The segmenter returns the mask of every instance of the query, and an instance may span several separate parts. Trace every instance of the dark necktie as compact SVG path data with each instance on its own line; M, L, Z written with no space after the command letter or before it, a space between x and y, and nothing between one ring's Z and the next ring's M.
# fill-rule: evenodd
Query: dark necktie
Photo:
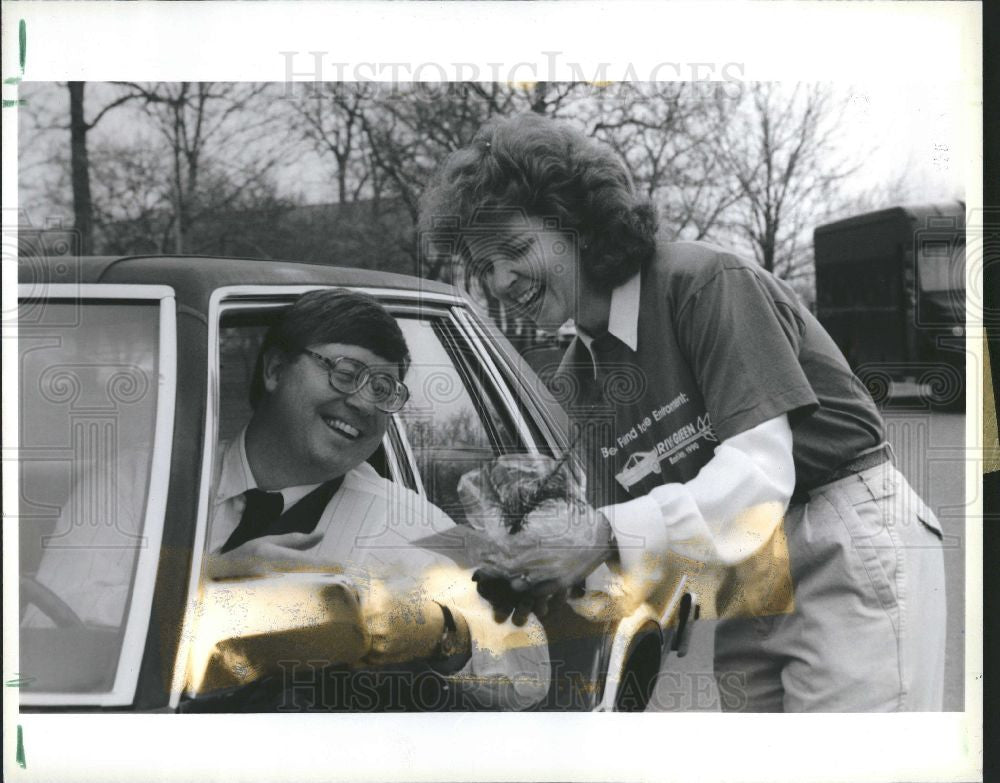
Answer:
M310 533L315 529L326 506L343 481L342 476L319 485L282 515L283 499L279 492L266 492L255 488L245 491L246 504L238 525L220 551L225 553L251 540L264 536L295 532Z

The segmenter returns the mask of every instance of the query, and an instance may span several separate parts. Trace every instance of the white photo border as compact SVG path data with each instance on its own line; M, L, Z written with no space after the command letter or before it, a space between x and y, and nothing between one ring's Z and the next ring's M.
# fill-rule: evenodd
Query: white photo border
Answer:
M571 1L534 3L230 2L195 3L3 2L3 78L31 80L194 80L285 81L290 51L296 80L313 79L305 58L309 52L324 52L321 78L364 77L364 65L441 63L443 74L426 65L416 76L430 80L471 77L454 65L478 65L478 79L561 81L577 77L623 79L631 65L637 79L687 80L701 67L715 66L710 78L726 78L725 65L742 80L829 80L839 82L940 83L951 85L965 98L967 210L972 222L981 202L981 5L969 2L837 2L587 3ZM965 692L964 713L877 715L568 714L476 715L226 715L18 714L17 688L4 687L4 773L8 780L536 780L745 780L749 781L968 780L982 775L981 526L981 458L967 470ZM3 321L3 486L16 487L17 411L16 325ZM5 228L17 208L17 160L16 83L3 85L3 207ZM16 590L4 589L4 682L17 672ZM966 444L981 448L983 407L978 384L968 384ZM3 313L16 313L16 271L4 235ZM4 524L4 587L17 571L16 525ZM982 365L982 325L968 324L968 353ZM27 35L25 71L18 64L18 22L24 19ZM4 492L4 519L17 517L17 492ZM16 764L17 726L21 727L26 766Z

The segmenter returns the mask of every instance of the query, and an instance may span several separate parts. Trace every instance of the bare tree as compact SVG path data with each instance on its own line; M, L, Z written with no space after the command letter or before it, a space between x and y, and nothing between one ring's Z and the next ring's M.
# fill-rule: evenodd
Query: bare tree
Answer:
M107 140L94 145L91 164L95 185L94 195L96 232L103 253L169 252L172 242L170 227L171 203L169 185L170 174L168 165L159 149L147 143Z
M266 149L265 139L273 118L258 110L257 101L269 89L269 85L202 82L159 83L147 84L123 82L120 84L154 122L160 136L167 144L171 169L171 184L173 251L178 254L189 251L189 238L201 214L238 199L242 191L259 183L278 161L278 156ZM205 201L209 190L200 186L207 160L229 171L228 181L231 187L226 193L213 192L213 200ZM240 150L253 148L249 159L241 157Z
M573 102L580 88L576 84L539 82L534 84L505 85L501 84L452 83L443 85L395 85L390 93L379 96L362 114L362 125L367 139L371 162L383 181L387 192L400 199L415 228L418 220L420 197L439 165L449 153L468 144L483 123L494 117L530 111L556 117ZM445 258L418 259L415 238L412 233L404 240L415 259L419 275L440 280L446 273Z
M84 117L84 82L69 82L71 153L72 186L74 207L74 227L79 232L82 255L89 255L93 254L93 207L90 183L87 141L88 124Z
M94 130L108 114L129 102L130 98L115 87L106 84L94 85L79 81L25 84L22 88L28 96L19 112L23 142L19 151L19 192L22 205L43 206L48 213L46 221L55 220L62 224L61 215L72 215L72 222L79 238L79 252L88 256L95 252L95 232L99 224L93 192L90 159L90 147ZM87 112L87 106L95 100L99 107L96 112ZM66 95L69 99L68 122L65 101ZM49 213L54 207L60 214ZM68 133L69 145L64 144Z
M366 186L378 187L378 183L372 184L371 158L366 147L366 139L363 129L364 113L371 100L372 89L368 85L339 82L327 82L320 85L305 83L301 85L304 89L287 101L293 111L293 124L306 142L312 145L318 154L332 157L338 202L357 201L365 191Z
M70 160L74 221L74 226L80 237L80 252L84 255L92 255L94 251L94 208L91 190L88 150L88 135L108 112L122 105L132 98L128 95L118 96L103 106L90 121L86 120L85 103L85 91L86 83L81 81L71 81L66 84L69 95L70 120L68 128L70 132Z
M448 275L447 267L438 259L420 259L415 234L420 196L445 155L468 143L483 123L491 117L532 110L555 113L572 100L573 85L543 83L511 85L489 84L337 84L301 84L282 101L293 137L303 141L330 166L336 197L342 207L329 210L336 225L337 245L353 249L366 242L370 253L385 256L385 226L390 226L396 243L388 255L408 258L415 274L435 279ZM344 209L342 205L366 202L368 210Z
M92 185L95 252L105 254L168 253L173 251L175 239L173 172L171 162L155 139L139 138L126 140L112 137L99 139L89 146L89 166ZM280 249L290 244L283 218L296 205L293 200L279 195L275 184L268 176L233 182L229 169L207 158L200 173L198 218L187 235L188 252L222 255L241 255L266 258L281 254ZM62 175L49 183L45 193L45 202L60 211L68 211L72 205L68 150L64 147L55 149L51 164Z
M391 214L397 222L401 214L409 218L409 225L399 233L399 251L412 258L414 273L437 280L448 274L442 259L420 259L415 234L420 195L447 154L469 143L482 124L492 117L530 111L555 116L574 106L580 87L574 84L541 82L520 84L449 83L445 84L396 84L386 85L343 83L326 85L303 84L286 98L291 107L288 119L295 133L330 163L339 202L371 201L371 221L379 222Z
M638 84L623 83L595 91L592 100L583 103L583 116L592 134L610 145L626 164L638 188L657 204L661 217L661 230L667 237L700 240L711 237L723 214L741 197L711 149L711 140L723 132L734 106L734 99L721 84L678 83Z
M530 110L535 113L552 117L560 116L567 105L573 104L583 90L588 89L586 85L575 82L538 82L530 86ZM511 92L511 99L516 102L518 98L516 92ZM522 86L524 93L523 97L528 97L527 88Z
M440 279L445 269L439 260L428 262L419 258L415 233L419 212L419 199L437 166L452 151L468 143L481 125L496 109L495 100L502 100L497 92L487 101L479 91L460 84L450 84L431 90L421 85L395 86L392 93L380 96L364 114L362 126L367 140L371 164L378 173L384 188L383 195L395 197L401 202L410 221L410 231L403 236L403 241L413 258L415 271L426 278Z
M758 262L766 269L786 278L794 277L809 258L811 229L823 220L839 202L841 186L859 166L846 163L838 149L837 140L839 108L830 86L822 84L799 84L790 90L777 83L755 83L746 86L742 102L726 124L726 132L713 139L711 150L738 190L739 198L727 216L729 227L736 236L747 240Z

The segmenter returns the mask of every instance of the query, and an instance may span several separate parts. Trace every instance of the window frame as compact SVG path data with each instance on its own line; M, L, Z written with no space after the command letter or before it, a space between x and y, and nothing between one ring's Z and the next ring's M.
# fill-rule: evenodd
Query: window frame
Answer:
M220 343L222 320L225 314L238 310L269 309L289 306L295 298L309 291L344 288L373 296L384 306L392 303L450 305L461 301L456 297L442 294L377 287L343 286L334 283L285 285L278 284L220 286L211 293L206 314L207 336L204 437L195 526L191 552L191 565L184 604L187 608L183 617L179 644L171 676L168 707L176 711L184 694L197 619L192 610L197 604L207 537L209 514L219 431L220 377ZM398 424L393 416L382 443L393 479L415 490L399 462L400 456L393 447L391 431ZM406 455L410 469L417 476L412 455Z
M144 511L143 532L147 545L139 550L124 623L124 630L112 689L103 693L21 691L20 707L64 707L83 706L118 707L131 705L135 700L142 661L148 635L165 518L170 474L176 401L177 355L176 298L174 288L164 285L130 284L74 284L18 284L18 301L66 301L84 306L88 300L116 300L157 303L159 315L158 323L156 399L149 483ZM15 533L14 547L18 546L20 524L13 526ZM18 460L18 485L20 481L20 464Z
M448 326L441 326L438 336L447 354L453 360L474 405L494 408L507 419L508 426L528 453L537 454L537 445L522 426L515 412L511 407L510 390L505 384L498 384L495 369L484 360L485 356L453 319ZM501 429L488 417L482 416L483 426L498 456L510 453L520 453L520 447L511 451L511 445L503 442ZM476 364L482 371L482 375L478 374Z
M445 353L451 360L464 389L475 406L483 405L484 393L492 398L488 401L507 421L513 433L523 445L528 454L538 454L536 439L525 425L513 400L511 389L503 380L489 355L463 325L458 313L466 308L463 304L462 308L390 307L393 316L428 321L432 318L441 319L441 325L430 324ZM492 422L484 421L483 425L492 447L501 454L509 450L509 445L505 445ZM476 378L474 362L484 371L482 379ZM490 394L490 389L481 387L491 387L494 393ZM415 475L419 475L413 462Z
M534 442L540 438L544 441L550 456L558 457L573 445L569 441L570 433L559 426L538 396L540 391L533 391L497 344L494 335L490 333L491 328L469 307L456 314L462 327L481 352L490 358L498 378L497 383L507 391L508 404L513 407L512 415L526 431L525 438ZM574 454L568 461L577 480L585 489L587 480L585 467L579 456ZM511 388L517 388L522 394L516 399ZM527 424L529 417L537 433L532 432L532 427Z
M527 423L525 406L520 405L514 393L514 388L518 388L530 397L532 392L526 385L513 383L513 378L508 377L506 365L502 362L502 353L492 344L491 340L479 318L468 306L453 310L458 332L462 334L478 356L482 364L488 368L494 387L500 391L501 400L523 443L528 444L528 453L535 455L541 454L538 445L539 436L545 440L545 445L553 453L557 453L553 446L555 442L549 429L549 423L540 415L540 407L532 400L529 410L533 415L534 429Z

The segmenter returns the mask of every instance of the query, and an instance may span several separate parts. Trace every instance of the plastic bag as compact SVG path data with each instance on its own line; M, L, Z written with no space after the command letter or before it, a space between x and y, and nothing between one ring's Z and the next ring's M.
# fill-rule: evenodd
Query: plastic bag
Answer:
M565 570L562 564L581 555L580 549L599 547L600 515L586 502L583 490L564 463L542 455L504 455L479 469L463 475L458 484L458 493L469 524L477 533L473 555L485 571L494 575L508 577L528 574L534 583L557 577Z

